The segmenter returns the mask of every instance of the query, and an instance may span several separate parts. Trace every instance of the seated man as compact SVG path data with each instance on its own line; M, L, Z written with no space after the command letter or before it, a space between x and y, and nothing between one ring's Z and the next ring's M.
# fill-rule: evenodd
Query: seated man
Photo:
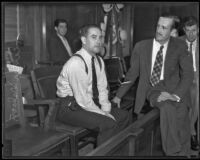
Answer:
M62 98L62 104L60 109L58 115L59 120L65 123L74 125L79 126L90 129L99 128L99 134L97 140L98 145L102 143L120 131L127 127L129 123L129 119L128 112L120 109L111 107L111 104L108 99L107 80L106 78L104 61L96 54L100 52L102 43L102 36L101 31L99 27L95 25L87 25L80 30L81 39L82 43L82 48L71 58L65 64L58 78L57 83L57 95ZM74 100L67 104L70 99Z

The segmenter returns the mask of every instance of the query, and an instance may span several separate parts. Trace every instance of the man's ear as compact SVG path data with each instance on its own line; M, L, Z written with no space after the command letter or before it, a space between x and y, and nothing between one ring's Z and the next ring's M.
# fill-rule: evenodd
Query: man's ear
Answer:
M53 28L56 30L57 33L58 29L57 27L56 27Z
M83 35L81 38L82 44L86 44L86 39Z

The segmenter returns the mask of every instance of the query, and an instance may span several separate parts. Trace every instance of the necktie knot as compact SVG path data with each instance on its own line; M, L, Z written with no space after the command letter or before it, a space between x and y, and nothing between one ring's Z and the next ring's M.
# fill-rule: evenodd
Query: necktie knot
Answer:
M162 44L160 47L160 48L161 53L164 47Z

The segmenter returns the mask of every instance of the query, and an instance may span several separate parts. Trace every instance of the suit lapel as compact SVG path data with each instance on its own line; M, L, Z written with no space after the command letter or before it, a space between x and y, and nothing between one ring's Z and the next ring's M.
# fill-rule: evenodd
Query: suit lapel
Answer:
M152 56L153 41L153 39L149 40L145 49L144 52L145 52L144 56L145 55L144 59L145 58L146 69L148 77L150 77L151 71Z
M175 46L173 42L173 40L174 39L170 38L166 52L165 60L164 65L164 79L166 79L166 72L167 74L166 69L169 68L170 64L169 60L170 58L170 56L172 56L174 49L175 51Z
M60 43L60 44L65 51L66 49L67 55L68 53L68 52L62 41L60 37L57 36L59 35L56 35L58 40Z

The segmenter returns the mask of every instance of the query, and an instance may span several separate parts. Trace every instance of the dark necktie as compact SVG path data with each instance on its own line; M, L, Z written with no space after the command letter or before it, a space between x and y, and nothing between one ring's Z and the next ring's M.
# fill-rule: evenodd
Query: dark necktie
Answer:
M94 103L100 108L101 105L99 103L99 94L97 86L97 78L95 66L94 59L94 57L92 57L92 62L91 60L92 64L91 62L92 66L92 84L93 98Z
M161 46L159 51L158 52L156 56L156 58L153 69L151 76L150 81L152 85L153 86L155 86L158 82L159 84L161 73L161 71L163 63L163 57L162 50L164 47L165 46Z
M192 47L193 43L191 41L190 43L189 51L192 55Z

